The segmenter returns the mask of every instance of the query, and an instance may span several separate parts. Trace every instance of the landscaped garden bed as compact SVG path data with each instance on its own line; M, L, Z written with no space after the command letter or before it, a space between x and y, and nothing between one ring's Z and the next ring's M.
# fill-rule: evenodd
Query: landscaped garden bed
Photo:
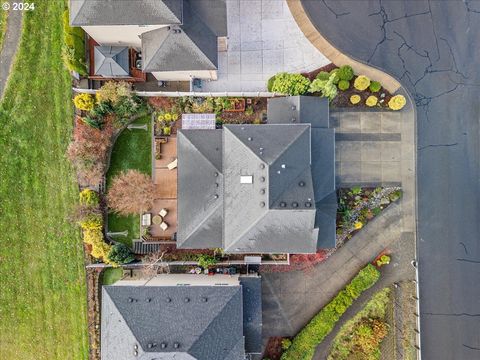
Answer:
M186 113L216 113L216 118L217 126L221 127L222 124L259 124L264 122L266 118L267 102L266 98L217 97L188 97L187 96L174 98L156 97L149 98L149 103L155 110L156 119L155 135L169 135L175 122L181 118L181 114ZM166 126L168 130L166 134L162 131Z
M343 108L374 109L391 110L400 110L406 105L406 98L402 95L395 95L390 93L378 82L371 79L364 75L354 73L353 69L348 65L337 67L332 63L322 68L309 73L301 74L279 73L269 79L267 86L269 91L281 94L292 95L306 95L327 97L332 107Z
M402 191L400 187L376 188L367 188L355 187L353 188L342 188L337 190L338 203L337 218L337 246L342 244L349 239L364 226L382 211L392 203L400 199L402 195Z
M382 341L389 333L390 329L386 319L387 306L391 305L390 288L386 288L374 294L364 308L342 326L332 343L330 353L327 360L345 360L350 359L354 356L359 359L380 359L381 355L380 348Z

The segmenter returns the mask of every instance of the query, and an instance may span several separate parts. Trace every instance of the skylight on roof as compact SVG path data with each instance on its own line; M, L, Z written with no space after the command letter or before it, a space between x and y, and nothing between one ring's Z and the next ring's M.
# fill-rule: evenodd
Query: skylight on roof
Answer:
M240 183L243 184L253 184L253 176L251 175L243 175L241 176L240 177Z

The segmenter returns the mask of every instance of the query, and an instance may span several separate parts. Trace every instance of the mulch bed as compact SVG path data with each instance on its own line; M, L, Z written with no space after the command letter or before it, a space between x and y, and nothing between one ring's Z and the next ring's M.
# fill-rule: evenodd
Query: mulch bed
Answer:
M267 358L271 360L280 360L281 356L283 352L282 347L282 343L283 337L270 337L268 341L263 358Z
M362 91L356 90L353 86L354 81L357 76L356 74L350 82L350 88L345 91L338 89L338 94L330 104L331 108L353 108L361 110L368 109L368 110L379 109L390 111L393 111L388 108L388 103L393 95L382 87L378 92L374 93L368 90ZM313 81L321 71L329 72L338 67L335 64L331 63L325 66L308 73L302 73L302 75ZM369 107L365 105L366 99L372 95L376 96L379 100L378 106L373 107ZM350 102L350 97L355 94L361 96L361 101L355 105ZM383 100L383 102L379 102Z
M101 360L100 351L100 335L101 305L99 284L102 268L86 268L87 284L87 310L88 308L87 317L88 324L89 346L89 360Z
M303 271L307 273L314 269L315 265L327 259L330 254L332 253L333 249L320 249L314 254L294 254L290 256L290 265L260 265L260 271L266 273L284 272L295 271Z
M224 124L244 124L259 123L263 123L263 115L266 114L267 108L267 98L246 98L246 108L251 106L253 109L253 114L248 115L245 111L241 112L232 112L224 111L220 114L220 118Z

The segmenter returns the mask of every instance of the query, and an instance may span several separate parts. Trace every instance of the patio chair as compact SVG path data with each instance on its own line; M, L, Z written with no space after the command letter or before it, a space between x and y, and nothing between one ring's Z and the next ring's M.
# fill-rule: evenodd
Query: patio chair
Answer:
M167 166L167 167L169 170L173 170L173 169L177 168L177 159L173 160L175 161L170 162Z
M166 231L168 228L169 227L167 223L166 222L162 222L160 225L160 228L164 231Z
M160 215L163 219L168 213L168 211L164 208L162 208L159 213L158 215Z

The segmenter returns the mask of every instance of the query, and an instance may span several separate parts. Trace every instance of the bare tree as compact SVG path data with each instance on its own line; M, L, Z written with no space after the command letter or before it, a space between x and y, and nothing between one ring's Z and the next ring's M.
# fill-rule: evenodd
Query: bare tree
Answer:
M167 251L158 252L149 254L144 257L142 261L144 265L141 269L141 273L143 278L150 278L160 273L170 273L169 268L167 264L163 263L163 257Z
M118 175L113 179L107 198L109 207L116 212L122 215L128 215L137 214L149 210L153 205L155 194L155 186L150 177L136 170L129 170Z

